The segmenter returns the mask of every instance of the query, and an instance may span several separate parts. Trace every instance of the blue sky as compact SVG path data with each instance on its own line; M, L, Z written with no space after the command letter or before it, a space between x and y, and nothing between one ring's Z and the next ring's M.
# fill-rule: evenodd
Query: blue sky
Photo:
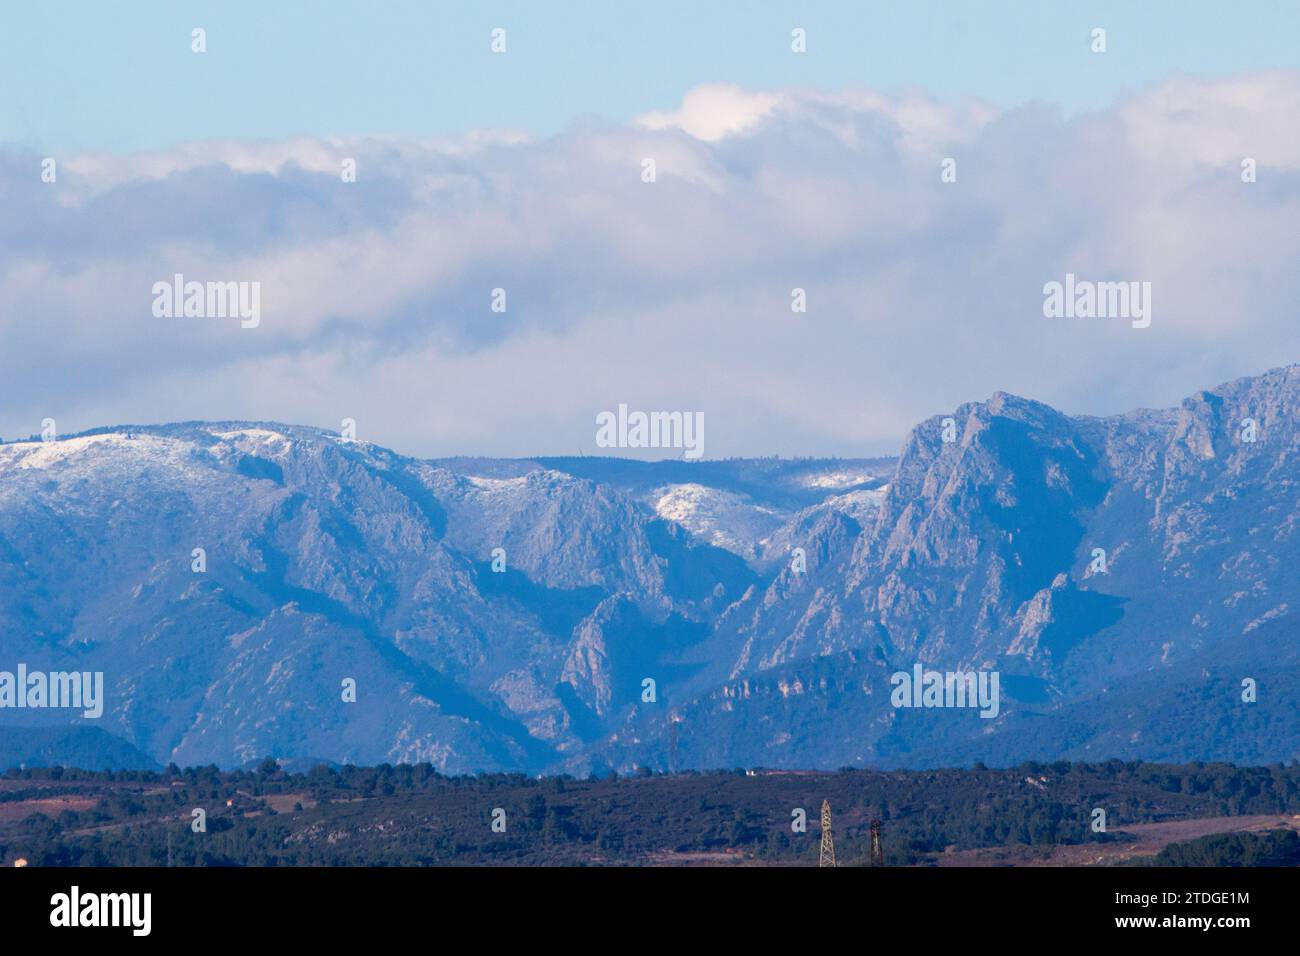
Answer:
M673 108L695 85L722 81L754 89L858 84L885 91L915 84L941 99L973 94L1003 108L1039 100L1071 111L1105 108L1122 91L1144 88L1177 72L1203 76L1300 65L1300 4L1286 0L1243 2L979 2L908 0L745 0L625 2L257 2L51 2L7 5L0 41L0 140L50 152L157 148L191 140L396 133L404 136L452 135L480 127L505 127L540 134L554 133L582 116L623 122L649 110ZM808 30L809 53L800 57L789 52L789 32L796 25ZM1088 37L1096 25L1108 29L1107 56L1090 55ZM507 29L508 53L494 57L488 50L490 29ZM190 29L207 29L209 53L190 53Z

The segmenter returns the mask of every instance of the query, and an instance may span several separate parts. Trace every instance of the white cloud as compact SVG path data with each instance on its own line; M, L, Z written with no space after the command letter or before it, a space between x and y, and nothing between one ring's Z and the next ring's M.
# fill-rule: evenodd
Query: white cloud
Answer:
M121 422L245 418L335 425L355 416L372 439L417 454L591 452L595 413L619 404L706 412L707 454L888 453L914 420L1004 388L1083 413L1171 403L1197 388L1293 360L1300 191L1300 73L1276 72L1208 80L1177 78L1104 111L1067 120L1042 107L999 113L980 101L940 102L919 91L695 89L677 109L622 126L579 125L546 140L487 130L455 140L362 139L190 144L152 154L66 156L56 186L39 182L39 156L0 150L0 337L0 435L29 434L51 415L63 431ZM1041 286L1066 274L1153 282L1153 326L1136 331L1123 322L1043 319ZM152 318L150 286L178 271L190 278L261 281L264 318L255 331L218 321ZM1258 160L1258 183L1240 182L1241 157ZM340 181L341 157L357 158L358 183ZM789 311L793 287L807 289L808 313ZM957 183L939 181L944 157L957 159ZM507 313L489 311L494 287L507 289ZM658 182L641 182L641 160L656 158Z
M712 142L753 128L782 101L782 97L773 93L752 92L731 84L708 84L694 88L686 94L679 109L671 112L650 112L637 118L636 123L643 128L654 131L677 128L702 141Z

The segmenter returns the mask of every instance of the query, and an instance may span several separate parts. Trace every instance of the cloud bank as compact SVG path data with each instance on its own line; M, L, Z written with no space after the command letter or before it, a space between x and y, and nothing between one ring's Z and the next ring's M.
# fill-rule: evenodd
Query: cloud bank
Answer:
M978 101L939 101L920 91L886 94L863 89L751 91L721 84L693 89L676 110L648 114L628 126L583 122L544 140L498 130L438 141L385 138L195 143L149 154L57 156L57 182L42 183L42 155L0 148L0 435L29 435L51 416L62 430L198 418L276 420L333 427L354 417L359 436L415 454L595 454L595 416L618 406L704 412L708 455L891 453L914 421L1004 389L1085 414L1172 403L1198 388L1299 359L1300 72L1268 72L1207 81L1180 77L1069 121L1045 106L1002 112ZM262 321L255 330L221 319L155 318L150 287L178 273L192 280L260 282ZM1043 285L1069 273L1096 281L1150 281L1153 323L1043 317ZM791 311L793 289L805 289L807 312ZM493 289L505 289L506 312L491 311ZM344 160L356 160L356 183L340 177ZM942 182L944 159L955 159L956 181ZM1242 182L1244 159L1255 161L1256 182ZM643 160L654 159L655 182L643 181Z

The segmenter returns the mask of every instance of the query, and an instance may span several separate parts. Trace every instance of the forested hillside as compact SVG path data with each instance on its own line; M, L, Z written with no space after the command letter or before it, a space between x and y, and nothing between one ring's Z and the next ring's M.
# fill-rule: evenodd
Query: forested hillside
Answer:
M519 775L443 777L428 765L326 768L289 774L270 759L254 770L221 772L214 768L92 773L58 768L9 772L0 779L0 862L28 859L30 865L212 866L529 864L607 865L740 863L810 865L817 863L822 800L830 801L839 864L866 863L871 819L881 819L886 864L931 864L960 851L984 847L1043 847L1127 841L1124 826L1165 821L1254 814L1300 814L1300 767L1237 768L1228 765L1027 764L1011 769L806 773L743 771L578 779L563 777L532 779ZM1174 848L1166 863L1291 860L1288 843L1268 844L1268 852L1256 852L1251 840ZM1093 831L1097 808L1106 813L1106 832ZM195 832L196 809L203 811L205 832Z

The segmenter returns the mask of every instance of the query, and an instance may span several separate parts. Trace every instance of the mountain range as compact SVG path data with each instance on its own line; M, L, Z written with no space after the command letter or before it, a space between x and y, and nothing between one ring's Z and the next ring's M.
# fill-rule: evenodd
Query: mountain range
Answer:
M1300 643L1291 606L1300 602L1300 366L1289 366L1191 395L1178 408L1085 418L1002 392L917 424L894 459L767 459L651 462L599 457L421 460L315 428L254 421L106 427L72 436L0 443L0 669L104 672L106 709L98 721L58 710L0 709L0 762L95 766L242 765L273 755L286 764L429 762L449 774L495 770L579 774L613 769L923 767L1049 759L1274 762L1300 755ZM908 709L891 705L891 674L919 665L937 670L999 672L1002 704L992 720L962 708Z

